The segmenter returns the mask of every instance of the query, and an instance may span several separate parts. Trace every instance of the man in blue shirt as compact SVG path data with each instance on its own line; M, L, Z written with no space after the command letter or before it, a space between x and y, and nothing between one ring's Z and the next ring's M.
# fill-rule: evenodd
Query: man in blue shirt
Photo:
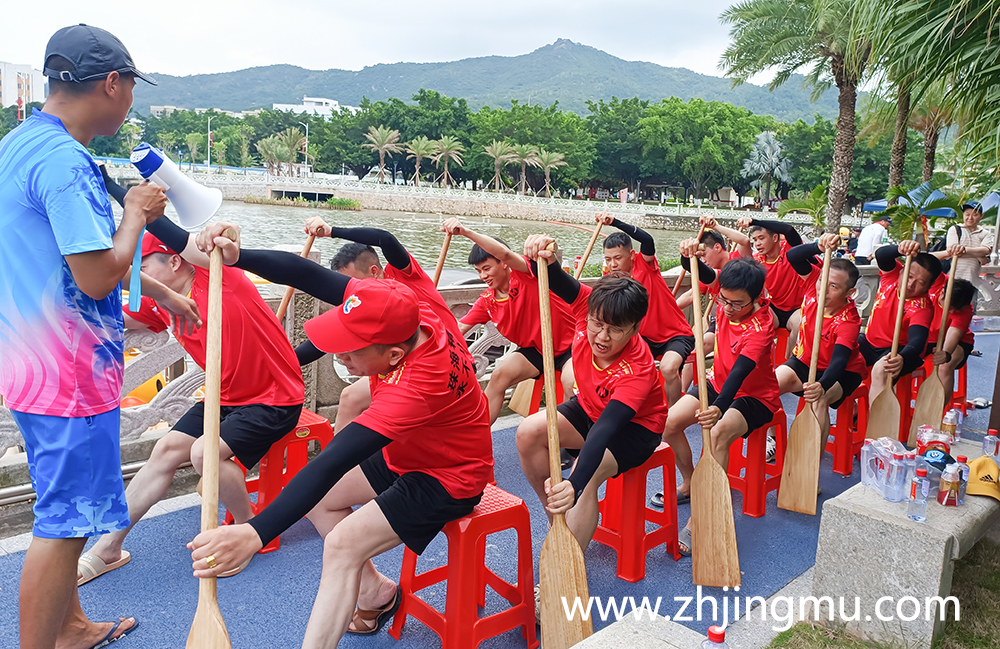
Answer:
M77 560L88 537L121 529L129 524L119 456L119 404L123 372L123 329L120 282L129 275L131 261L142 228L163 214L166 199L162 188L146 183L129 192L120 226L116 229L110 203L99 169L86 148L95 135L114 136L130 110L136 77L153 82L138 71L120 40L103 30L79 24L59 31L48 41L43 72L51 79L46 105L0 141L0 307L0 391L24 438L32 483L37 495L33 538L23 564L19 600L21 648L90 647L119 638L136 625L132 617L112 623L91 623L82 611L77 594ZM167 309L181 316L181 327L198 320L193 304L151 280L143 279L147 294L168 301Z

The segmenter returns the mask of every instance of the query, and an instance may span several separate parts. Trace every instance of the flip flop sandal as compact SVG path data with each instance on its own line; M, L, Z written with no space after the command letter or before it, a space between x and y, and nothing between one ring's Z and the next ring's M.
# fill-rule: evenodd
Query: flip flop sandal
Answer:
M106 636L89 649L100 649L123 638L138 627L139 623L133 618L120 618L113 626ZM121 625L126 619L131 619L133 622L132 626L126 629L116 636L114 635Z
M392 601L383 608L374 610L368 610L357 608L354 613L352 620L355 630L347 629L347 633L353 635L371 635L377 633L394 615L399 609L401 602L401 588L397 585L396 593ZM370 626L373 622L374 626Z
M102 575L110 571L118 568L126 564L130 561L130 552L123 550L121 552L121 558L117 561L107 564L98 557L90 553L83 553L78 560L78 572L81 576L78 580L78 586L85 584Z
M691 530L688 528L683 528L678 534L678 543L679 541L678 549L681 555L687 557L691 557L691 549L692 539Z
M655 507L660 508L664 508L664 494L661 492L656 492L650 499L650 504ZM677 506L691 502L690 501L690 494L684 494L678 491L677 494Z
M982 409L991 408L992 402L984 398L976 398L968 402L978 409Z

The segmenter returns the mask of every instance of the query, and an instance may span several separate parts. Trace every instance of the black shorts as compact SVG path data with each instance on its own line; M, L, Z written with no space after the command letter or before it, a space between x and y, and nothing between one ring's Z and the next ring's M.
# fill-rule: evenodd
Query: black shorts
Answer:
M286 406L272 406L260 404L251 404L242 406L222 406L220 410L221 417L220 436L241 463L248 469L256 466L273 444L295 428L301 413L302 405ZM203 435L204 416L204 402L198 402L187 411L172 428L196 439Z
M841 375L838 381L843 391L843 396L835 402L830 404L830 408L837 409L862 384L864 377L859 374L845 370ZM808 381L809 370L809 366L796 357L792 356L783 364L792 369L803 384ZM800 391L792 393L797 396L801 397L803 393ZM819 370L818 375L822 374L823 370Z
M888 355L891 351L891 347L876 347L870 344L864 334L859 335L859 349L865 361L866 365L870 368L882 358ZM904 357L904 362L900 374L893 380L893 386L897 383L900 377L908 375L923 365L923 358L910 358Z
M960 340L959 345L964 350L964 356L961 362L957 365L955 369L960 369L965 366L970 356L974 349L974 344L961 341ZM925 352L925 358L933 354L936 347L936 342L927 345Z
M643 337L650 349L655 360L661 357L668 351L672 351L679 355L682 359L687 359L690 354L694 351L695 345L695 341L694 336L677 335L664 342L652 342L648 338Z
M775 329L787 329L788 322L790 318L799 308L797 307L790 310L784 310L776 308L772 302L769 306L774 314L775 322Z
M411 472L400 475L394 472L387 466L381 450L360 463L360 467L369 483L377 495L375 501L385 516L392 529L408 548L419 555L447 523L468 516L480 501L482 494L471 498L459 499L452 497L436 478L424 473Z
M618 466L617 476L646 462L652 455L662 440L660 433L653 432L639 424L630 421L611 436L607 449L614 457ZM595 422L590 419L579 402L575 394L568 400L558 405L557 409L581 435L585 441ZM567 449L570 455L577 457L580 449Z
M744 396L735 399L729 408L739 411L747 423L748 431L742 436L746 438L752 432L770 423L773 418L774 413L767 408L761 401L753 397ZM719 397L711 382L707 382L708 400L709 406ZM699 399L698 383L694 382L686 393Z
M541 376L543 372L543 360L541 352L537 348L531 347L518 347L515 351L525 357L539 373ZM560 371L567 361L571 359L572 355L572 348L565 351L554 356L555 366L556 370Z

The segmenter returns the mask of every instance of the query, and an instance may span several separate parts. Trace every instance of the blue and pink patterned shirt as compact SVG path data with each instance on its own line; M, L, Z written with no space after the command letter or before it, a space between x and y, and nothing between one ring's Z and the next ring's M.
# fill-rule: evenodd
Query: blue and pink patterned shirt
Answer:
M37 110L21 125L0 140L0 393L9 409L24 413L66 417L83 417L107 412L119 405L123 374L123 324L120 286L103 299L95 300L80 291L63 256L112 248L112 237L116 228L109 199L98 167L85 147L72 138L58 118Z

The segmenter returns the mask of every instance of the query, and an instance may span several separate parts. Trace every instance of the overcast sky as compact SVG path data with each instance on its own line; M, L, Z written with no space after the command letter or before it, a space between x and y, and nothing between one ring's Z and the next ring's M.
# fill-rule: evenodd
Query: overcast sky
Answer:
M625 60L647 61L721 77L717 64L728 41L728 29L720 24L717 17L733 0L547 0L512 0L495 4L449 0L382 0L375 2L312 0L175 0L139 3L99 3L59 0L5 3L0 34L0 61L29 64L41 69L47 39L60 27L81 22L104 28L121 38L141 71L181 75L230 71L257 66L285 63L312 69L358 69L379 63L448 61L490 55L511 56L525 54L562 37L592 46Z

